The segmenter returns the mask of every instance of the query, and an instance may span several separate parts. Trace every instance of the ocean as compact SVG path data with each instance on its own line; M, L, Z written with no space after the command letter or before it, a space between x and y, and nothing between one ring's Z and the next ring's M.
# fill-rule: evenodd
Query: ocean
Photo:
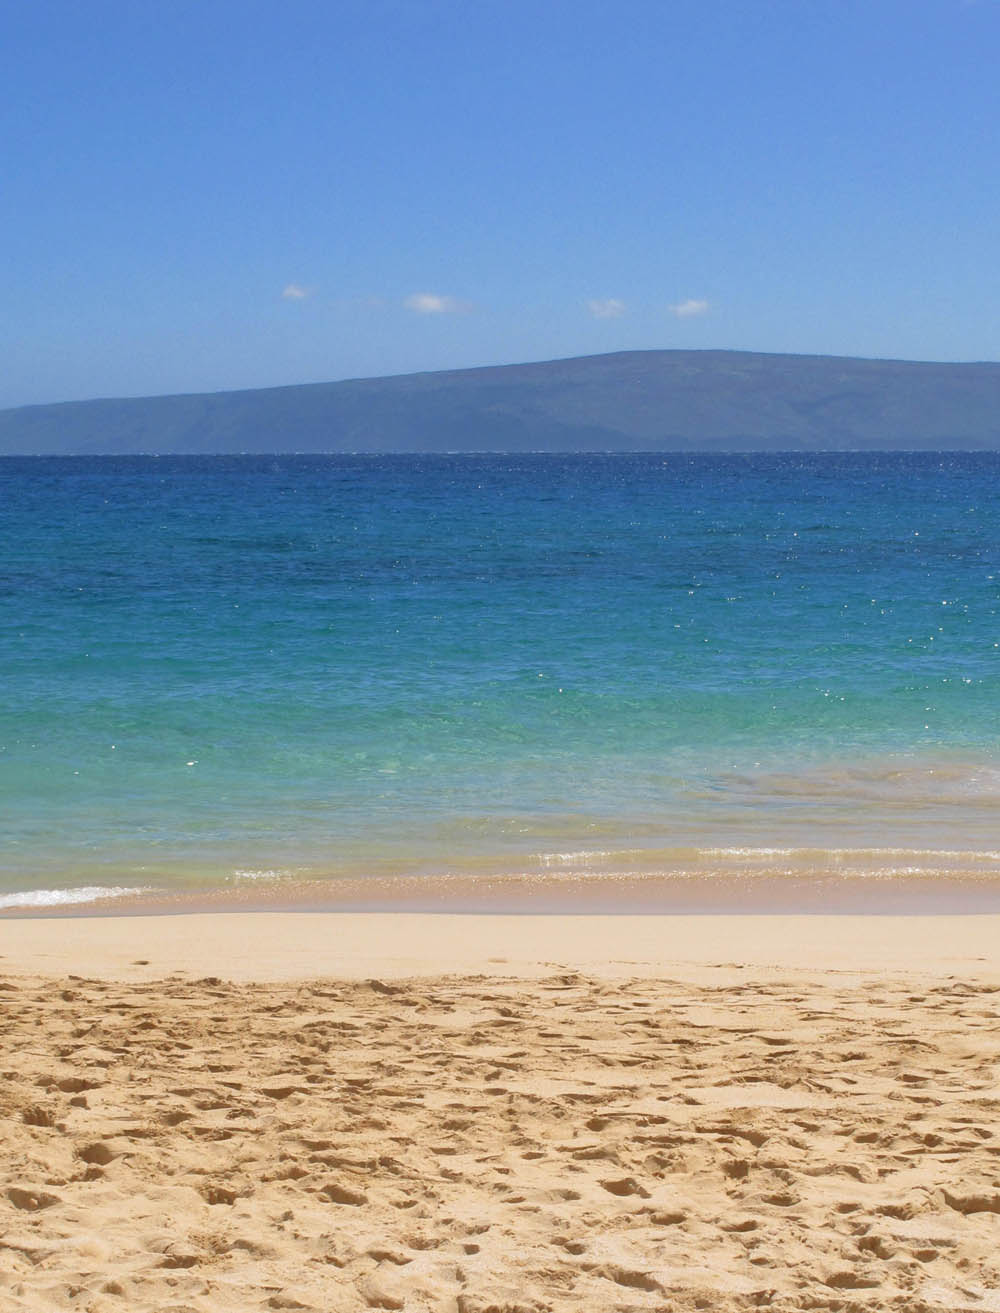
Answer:
M0 459L0 910L23 911L166 911L189 907L399 907L589 911L1000 910L1000 453L44 458Z

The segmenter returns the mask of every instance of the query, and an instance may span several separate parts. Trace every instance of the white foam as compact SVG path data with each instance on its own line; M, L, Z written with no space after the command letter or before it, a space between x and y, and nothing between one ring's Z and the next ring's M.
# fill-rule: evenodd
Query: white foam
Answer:
M875 856L917 856L930 859L948 859L966 862L1000 862L1000 851L990 850L925 849L893 846L883 847L864 847L820 848L812 846L784 847L708 847L698 850L702 855L759 858L774 856L799 856L811 859L818 857L834 862L846 859L854 859Z
M66 905L83 904L151 892L150 887L87 886L67 889L46 889L22 891L0 895L0 909L56 907Z
M626 850L622 852L615 850L579 850L567 852L546 852L538 854L539 861L545 866L570 864L577 862L586 862L603 859L614 856L624 856L635 850Z
M711 847L697 850L698 852L707 856L755 857L790 856L797 852L802 852L811 850L780 847Z

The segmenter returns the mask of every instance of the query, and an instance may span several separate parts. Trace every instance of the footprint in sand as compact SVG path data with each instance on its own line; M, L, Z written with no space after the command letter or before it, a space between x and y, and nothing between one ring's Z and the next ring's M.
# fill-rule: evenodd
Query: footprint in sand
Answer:
M23 1189L19 1187L9 1187L6 1191L6 1196L15 1208L22 1211L34 1212L43 1210L60 1203L61 1199L57 1196L42 1190L28 1189Z
M651 1193L632 1177L605 1179L598 1181L602 1188L613 1195L620 1197L637 1196L643 1198L649 1198Z
M75 1155L82 1161L88 1164L98 1166L107 1166L116 1156L110 1146L102 1142L98 1142L78 1148Z

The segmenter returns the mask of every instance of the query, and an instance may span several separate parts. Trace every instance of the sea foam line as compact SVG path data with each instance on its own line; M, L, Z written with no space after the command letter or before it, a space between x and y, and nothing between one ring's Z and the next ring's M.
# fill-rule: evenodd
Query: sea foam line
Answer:
M781 856L819 856L834 860L854 857L873 856L916 856L932 858L992 861L1000 862L1000 850L959 850L914 848L894 846L888 847L877 847L823 848L807 845L795 847L706 847L698 850L701 854L710 856L758 857Z
M67 889L45 889L22 891L0 895L0 910L5 909L60 906L89 903L152 892L151 887L86 886Z
M287 869L237 869L232 872L230 879L235 882L242 882L277 881L294 876L295 872Z

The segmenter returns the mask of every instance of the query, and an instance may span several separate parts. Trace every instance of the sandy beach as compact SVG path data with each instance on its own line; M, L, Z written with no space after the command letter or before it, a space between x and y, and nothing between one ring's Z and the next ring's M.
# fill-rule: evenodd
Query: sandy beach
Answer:
M167 1313L302 1309L325 1313L369 1308L521 1313L549 1310L785 1309L1000 1310L1000 917L605 917L219 914L203 916L0 920L1 1111L5 1148L0 1185L0 1304L5 1310Z

